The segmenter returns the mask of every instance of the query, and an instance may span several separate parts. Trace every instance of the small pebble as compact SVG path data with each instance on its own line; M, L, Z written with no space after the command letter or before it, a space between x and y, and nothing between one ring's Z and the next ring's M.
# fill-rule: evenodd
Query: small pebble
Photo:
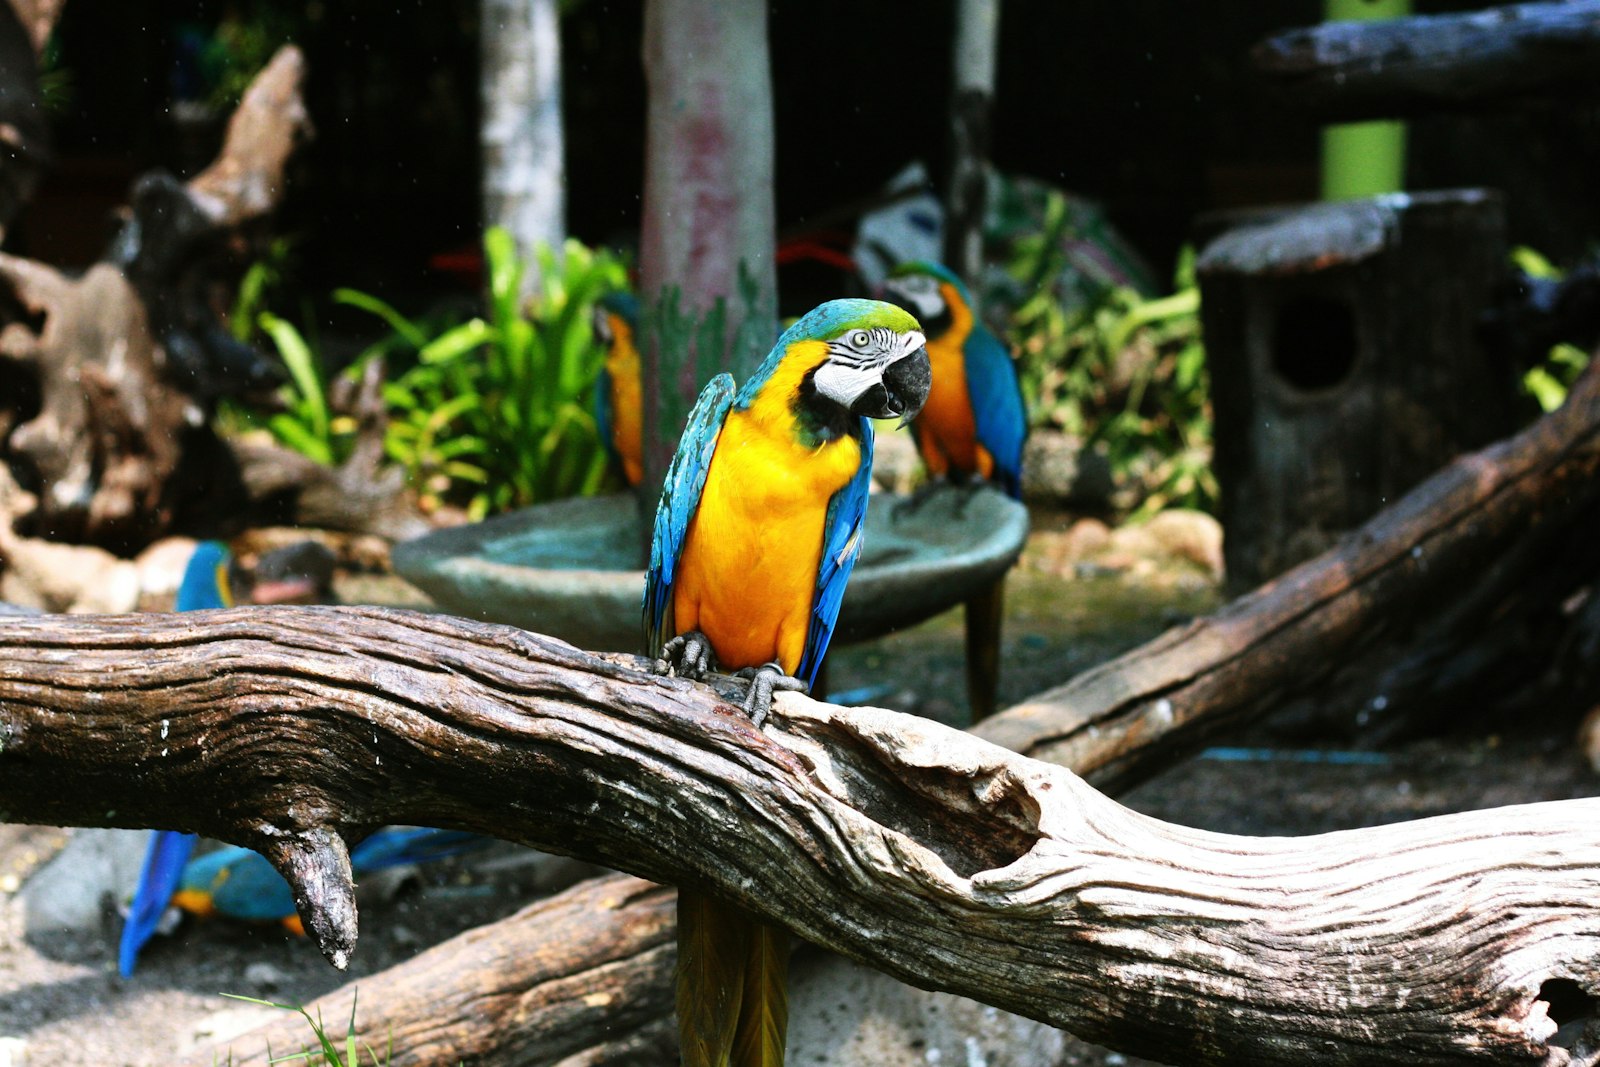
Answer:
M274 990L284 985L289 977L280 969L269 962L259 961L246 966L242 977L247 984L264 991Z

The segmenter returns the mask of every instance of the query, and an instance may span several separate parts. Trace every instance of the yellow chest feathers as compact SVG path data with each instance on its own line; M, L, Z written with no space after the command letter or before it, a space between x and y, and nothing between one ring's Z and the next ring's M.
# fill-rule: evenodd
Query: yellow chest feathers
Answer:
M730 412L721 432L697 511L690 525L674 585L674 628L679 633L697 629L708 636L723 668L735 669L776 660L790 673L797 669L808 631L829 501L856 473L862 458L859 441L848 436L811 448L796 440L792 402L805 371L822 360L799 359L793 352L747 410Z

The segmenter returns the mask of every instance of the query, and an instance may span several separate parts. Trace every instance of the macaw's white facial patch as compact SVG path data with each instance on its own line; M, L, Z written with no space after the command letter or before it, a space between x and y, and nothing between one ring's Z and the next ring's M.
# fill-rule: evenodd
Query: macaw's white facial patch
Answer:
M880 326L848 331L828 343L829 357L814 371L813 382L818 392L848 410L868 390L882 382L884 372L889 366L921 349L926 341L921 331L898 332Z
M946 311L946 304L937 279L928 275L912 274L889 279L883 286L891 300L910 311L925 323L936 320Z

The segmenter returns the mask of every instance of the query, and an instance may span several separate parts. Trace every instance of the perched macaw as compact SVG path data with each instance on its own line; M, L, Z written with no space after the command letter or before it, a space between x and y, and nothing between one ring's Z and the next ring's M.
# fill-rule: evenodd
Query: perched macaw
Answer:
M594 308L594 333L607 352L604 364L596 382L595 409L600 435L618 464L628 485L635 486L642 480L642 415L640 359L635 337L638 319L637 299L627 292L612 292L601 298Z
M197 840L196 835L170 831L154 831L151 836L139 881L119 940L119 970L124 978L132 974L139 952L160 926L163 915L177 888L181 874ZM205 541L197 545L187 564L176 595L175 611L187 611L226 608L233 604L230 570L233 558L221 542Z
M660 669L698 678L709 670L731 670L751 679L745 706L758 727L767 715L774 689L805 689L813 680L829 645L848 576L859 554L868 497L873 440L871 418L915 418L928 394L931 372L920 326L908 312L888 303L857 299L826 302L788 328L753 376L737 393L731 375L721 373L702 390L667 475L656 517L643 606L647 644ZM771 1067L782 1063L787 1012L787 934L690 889L680 889L677 1004L683 1061L689 1067Z
M933 478L949 477L962 483L980 479L996 482L1009 496L1020 500L1023 448L1028 427L1017 373L1006 346L976 318L968 289L952 272L940 265L921 261L899 266L884 284L884 296L914 313L928 330L927 346L933 370L933 384L927 402L913 427L924 462Z

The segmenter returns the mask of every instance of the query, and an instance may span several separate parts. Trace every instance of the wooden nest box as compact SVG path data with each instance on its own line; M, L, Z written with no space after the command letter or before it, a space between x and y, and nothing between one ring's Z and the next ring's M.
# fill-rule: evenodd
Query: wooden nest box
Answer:
M1320 552L1455 456L1509 434L1516 422L1516 394L1509 368L1489 356L1477 339L1477 321L1507 269L1503 201L1494 191L1474 189L1397 195L1213 218L1209 230L1227 226L1206 244L1198 260L1204 334L1212 372L1215 425L1215 467L1220 485L1229 585L1247 589Z

